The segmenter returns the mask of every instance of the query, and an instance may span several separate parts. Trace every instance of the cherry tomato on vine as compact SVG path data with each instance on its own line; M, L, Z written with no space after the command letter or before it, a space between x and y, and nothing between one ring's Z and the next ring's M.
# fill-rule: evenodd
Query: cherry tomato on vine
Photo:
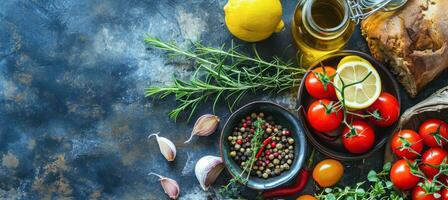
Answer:
M315 182L322 187L329 187L334 185L339 182L339 181L342 177L344 172L344 168L342 164L338 161L333 159L327 159L320 162L314 167L312 176Z
M442 200L448 200L448 189L444 188L443 190L442 188L442 198L441 196Z
M333 82L333 77L336 73L335 69L329 66L324 66L326 67L318 67L312 70L307 76L305 80L305 87L308 93L313 97L319 99L336 99L336 95L334 86L329 82Z
M324 99L322 99L313 102L308 109L307 118L311 126L316 130L322 132L329 132L334 130L339 127L343 119L343 113L335 108L332 101Z
M419 130L418 132L421 137L423 140L424 144L430 147L440 147L447 144L448 136L448 124L441 120L435 119L428 119L420 125Z
M375 116L376 117L370 117L369 120L374 124L381 127L385 127L390 126L395 123L398 119L400 112L400 106L398 100L392 95L386 92L382 92L378 98L371 106L367 108L367 111Z
M431 193L427 191L422 187L418 185L413 189L412 194L412 200L441 200L443 199L439 196L441 198L437 198L433 195L436 193L439 195L441 195L440 191L436 191L435 193Z
M394 163L390 171L390 179L395 187L401 190L408 190L412 188L418 184L419 178L411 173L411 169L406 160L402 159ZM411 163L415 162L412 160L407 160Z
M348 151L352 153L359 154L366 152L372 148L374 144L375 138L375 134L373 128L365 122L363 121L357 120L352 122L352 126L351 128L347 127L345 127L342 133L342 141L344 146Z
M421 138L415 131L407 129L404 129L394 134L391 141L391 148L394 154L401 158L413 159L419 156L423 148L423 143L421 140Z
M422 164L419 168L425 173L426 177L431 178L435 176L439 171L439 169L433 167L436 167L440 165L446 159L448 154L447 153L444 149L440 148L429 148L423 155L421 160Z

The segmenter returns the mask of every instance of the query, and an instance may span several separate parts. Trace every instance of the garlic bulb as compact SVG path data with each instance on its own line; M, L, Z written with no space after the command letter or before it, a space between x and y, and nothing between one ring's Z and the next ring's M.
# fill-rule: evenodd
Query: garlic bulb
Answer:
M159 133L155 133L148 136L148 139L152 137L152 136L156 136L157 141L159 146L159 148L164 157L169 161L173 161L175 159L176 155L176 148L174 144L168 139L164 137L158 136Z
M159 180L164 191L171 199L177 199L179 195L180 191L180 189L178 183L174 180L160 175L152 172L147 175L153 175L159 177Z
M204 156L196 163L195 168L195 174L201 186L204 191L207 191L211 184L213 184L217 178L224 168L223 162L221 158L216 156Z
M195 124L190 137L185 143L186 143L190 142L194 135L201 136L208 136L215 132L215 131L218 126L220 120L218 116L213 115L209 114L205 114L198 118Z

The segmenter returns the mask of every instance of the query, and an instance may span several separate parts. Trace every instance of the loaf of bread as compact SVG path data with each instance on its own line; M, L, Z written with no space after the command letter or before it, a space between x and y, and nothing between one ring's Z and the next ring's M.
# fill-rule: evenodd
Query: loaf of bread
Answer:
M377 12L363 21L361 25L363 35L366 39L371 52L374 57L380 61L387 64L396 75L407 91L412 97L416 96L418 92L438 75L442 73L447 73L448 63L448 0L408 0L407 4L401 9L391 12Z

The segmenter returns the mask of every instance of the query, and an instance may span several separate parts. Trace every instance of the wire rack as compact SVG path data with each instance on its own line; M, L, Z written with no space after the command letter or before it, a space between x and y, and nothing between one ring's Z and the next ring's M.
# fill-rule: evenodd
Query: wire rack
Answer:
M351 15L350 15L352 20L357 24L362 20L366 18L376 12L380 10L384 10L391 11L399 8L407 2L407 0L398 0L400 1L394 0L347 0L349 4L350 8ZM388 4L392 3L397 4L392 8L388 8Z

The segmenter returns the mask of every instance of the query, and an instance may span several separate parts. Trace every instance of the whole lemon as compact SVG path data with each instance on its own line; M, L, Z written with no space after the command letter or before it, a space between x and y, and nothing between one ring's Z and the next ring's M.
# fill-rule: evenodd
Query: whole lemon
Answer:
M278 32L282 30L284 26L284 23L281 18L282 16L282 8L280 0L229 0L224 7L225 17L225 22L230 32L239 39L250 42L254 42L263 40L269 37L274 32Z

